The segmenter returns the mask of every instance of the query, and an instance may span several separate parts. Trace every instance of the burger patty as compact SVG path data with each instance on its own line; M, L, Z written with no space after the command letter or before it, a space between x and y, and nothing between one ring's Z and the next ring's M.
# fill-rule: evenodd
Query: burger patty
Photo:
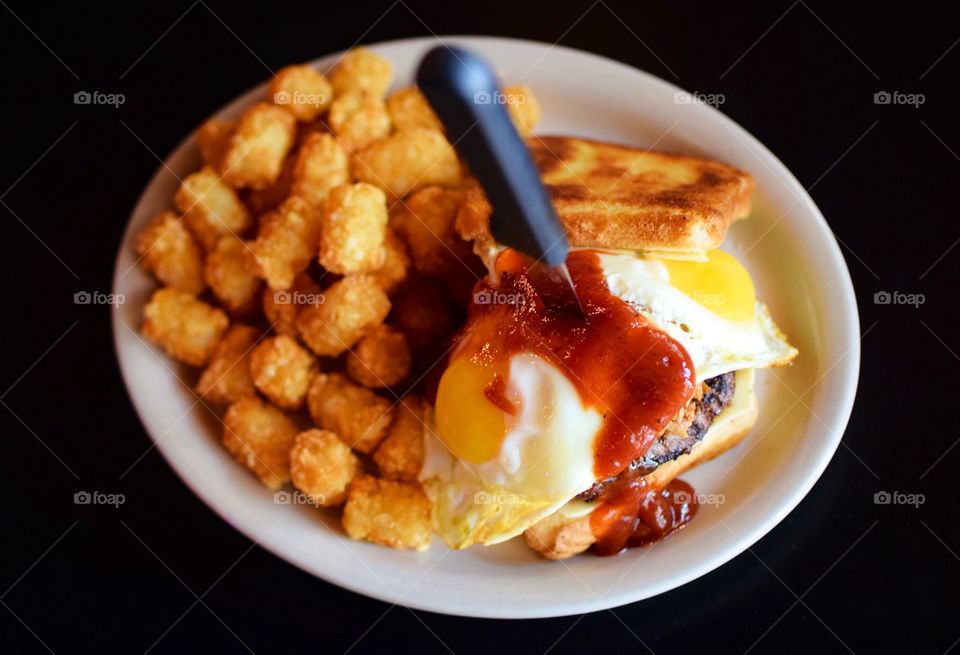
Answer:
M627 468L618 475L597 481L588 489L577 496L578 500L591 501L599 497L609 485L618 479L626 476L632 478L646 475L662 464L689 452L704 436L717 415L732 402L735 390L735 372L729 372L704 381L700 397L694 397L681 412L656 439L644 455L631 461Z

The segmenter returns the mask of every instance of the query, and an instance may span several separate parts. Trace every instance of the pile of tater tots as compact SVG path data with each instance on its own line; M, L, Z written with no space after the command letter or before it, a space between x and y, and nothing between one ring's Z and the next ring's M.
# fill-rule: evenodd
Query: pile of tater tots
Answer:
M391 62L362 47L346 53L326 76L306 64L278 70L264 99L233 120L207 120L196 133L204 166L181 181L171 209L154 217L135 239L140 262L161 284L145 306L142 334L172 357L199 370L195 391L222 419L224 448L274 491L289 483L317 507L342 507L342 524L348 536L396 548L427 549L431 540L430 505L417 480L422 463L425 410L424 381L437 374L483 266L468 244L455 231L455 218L470 178L424 97L412 86L387 94L394 80ZM529 134L541 111L526 87L504 88L508 110L521 134Z

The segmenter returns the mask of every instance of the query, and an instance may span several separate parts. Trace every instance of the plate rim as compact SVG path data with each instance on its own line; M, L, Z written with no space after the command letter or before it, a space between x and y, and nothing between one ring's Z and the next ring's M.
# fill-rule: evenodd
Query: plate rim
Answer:
M604 610L647 599L684 585L722 566L745 551L765 536L795 509L819 480L837 451L848 426L858 388L861 356L860 320L855 291L846 260L828 223L811 197L786 165L758 139L732 119L713 107L708 107L726 127L740 136L743 149L754 148L774 161L778 168L771 172L787 183L814 219L829 248L827 255L840 273L836 290L841 299L842 318L839 329L849 345L844 356L849 358L839 385L845 392L837 402L834 423L836 437L821 452L801 484L794 486L790 495L777 504L777 511L771 512L737 537L736 541L721 552L714 551L658 585L647 586L637 594L628 590L610 594L594 602L588 599L563 606L518 606L483 608L473 605L444 606L440 600L429 601L418 596L400 601L386 591L354 582L348 572L325 570L295 552L289 552L260 533L255 520L234 512L207 493L192 479L189 468L180 466L161 438L155 436L144 417L145 400L131 393L133 372L121 349L121 329L126 328L115 305L110 312L114 351L127 396L144 430L167 464L196 496L225 522L265 550L312 575L350 591L388 603L441 614L479 618L512 619L559 617ZM585 58L595 64L623 69L668 92L677 93L684 89L651 73L605 56L566 46L527 39L473 35L442 35L399 39L363 44L371 48L451 42L466 45L518 44L554 50ZM132 220L146 200L149 190L164 176L168 161L187 149L195 136L194 128L163 159L140 193L126 221L116 256L112 278L112 292L117 294L122 278L120 269L125 247L129 244L133 228ZM218 116L244 105L261 93L267 84L265 80L229 100L206 118ZM309 61L310 65L341 56L344 50L318 56Z

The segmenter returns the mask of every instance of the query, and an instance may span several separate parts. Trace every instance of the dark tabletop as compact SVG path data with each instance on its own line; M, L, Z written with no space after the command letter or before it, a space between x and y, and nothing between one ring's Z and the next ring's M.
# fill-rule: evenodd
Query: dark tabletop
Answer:
M4 507L0 592L0 652L458 652L873 652L885 650L944 653L960 640L960 540L955 377L960 367L960 341L954 320L960 256L957 198L960 152L957 90L960 85L960 10L918 3L834 3L815 0L733 3L463 1L444 3L249 3L202 0L165 3L44 3L4 0L0 9L0 46L4 55L0 184L3 370L0 382ZM116 367L107 308L73 303L76 292L109 292L114 254L131 208L159 161L204 117L281 66L365 42L434 34L505 35L561 43L626 62L693 91L724 94L722 110L768 146L810 191L841 243L857 292L862 328L863 361L857 400L843 443L814 490L778 527L738 558L690 584L645 602L580 617L510 622L469 620L392 607L321 582L251 543L193 495L155 450L131 407ZM74 105L76 91L123 93L121 107ZM76 505L75 492L123 493L122 507ZM921 506L876 504L878 492L922 494ZM879 292L922 294L922 306L874 303ZM923 104L875 104L875 93L922 94Z

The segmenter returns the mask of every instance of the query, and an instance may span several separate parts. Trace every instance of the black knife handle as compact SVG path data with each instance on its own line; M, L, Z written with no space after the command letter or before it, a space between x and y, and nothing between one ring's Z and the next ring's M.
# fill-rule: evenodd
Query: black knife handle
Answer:
M504 95L500 90L493 70L482 58L462 48L438 46L427 53L421 62L417 74L417 83L446 129L447 135L480 183L493 208L489 227L497 242L543 260L551 267L563 263L569 250L566 236L526 146L514 126L507 112Z

